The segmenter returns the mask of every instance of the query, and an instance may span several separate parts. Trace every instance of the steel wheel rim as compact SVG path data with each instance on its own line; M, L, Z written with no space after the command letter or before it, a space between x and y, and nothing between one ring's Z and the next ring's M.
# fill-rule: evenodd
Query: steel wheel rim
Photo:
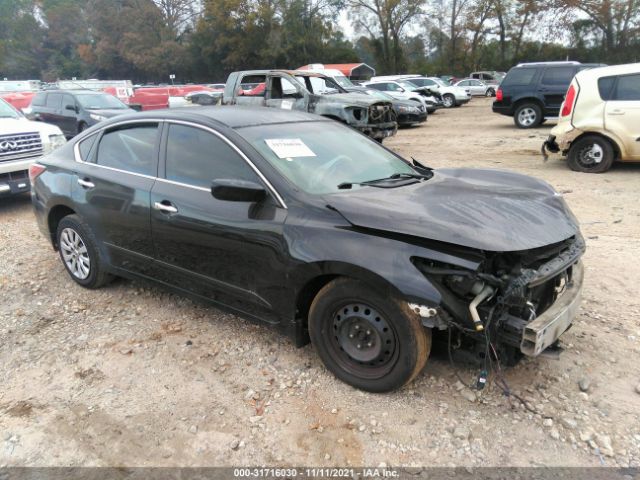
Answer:
M487 90L485 95L488 97L492 97L494 95L494 91L491 89L489 89Z
M604 150L598 143L594 143L585 147L578 152L578 161L583 167L590 168L594 167L601 163L604 157Z
M66 266L70 273L75 277L81 280L85 279L89 276L91 269L91 263L87 248L81 237L74 229L67 227L62 230L60 237L60 251Z
M520 123L525 126L529 126L533 125L537 117L536 111L532 108L528 107L521 110L518 115L518 119Z
M350 373L366 378L379 378L389 372L396 362L399 352L397 336L393 327L384 316L376 309L362 302L355 302L345 304L334 312L330 329L330 342L335 354L334 358L341 367Z

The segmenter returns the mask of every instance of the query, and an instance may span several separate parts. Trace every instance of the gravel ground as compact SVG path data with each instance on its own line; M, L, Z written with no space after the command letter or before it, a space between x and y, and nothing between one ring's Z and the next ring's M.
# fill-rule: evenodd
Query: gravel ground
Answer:
M583 306L573 328L562 339L566 350L559 359L541 358L524 361L504 373L512 389L527 401L534 414L492 386L477 396L456 380L455 370L468 382L478 374L477 368L459 364L453 369L444 355L434 355L417 381L400 391L382 396L360 392L334 379L323 367L310 346L298 350L274 331L167 292L122 279L98 291L86 291L69 280L56 254L37 230L28 197L3 199L0 208L0 466L178 466L263 465L276 466L327 465L378 466L556 466L640 466L640 267L637 260L640 256L640 165L622 165L603 175L572 173L558 156L543 164L538 150L550 127L526 131L515 129L510 118L491 114L489 99L476 99L462 108L436 112L423 126L403 130L385 144L432 166L466 166L510 169L543 178L564 194L579 219L588 244Z

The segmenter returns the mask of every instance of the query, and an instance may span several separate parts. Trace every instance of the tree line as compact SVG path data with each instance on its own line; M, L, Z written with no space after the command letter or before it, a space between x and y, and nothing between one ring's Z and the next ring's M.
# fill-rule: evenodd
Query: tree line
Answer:
M506 70L520 61L574 60L609 64L640 61L640 0L0 0L0 78L56 80L73 78L130 79L136 82L169 82L169 74L176 74L176 82L223 81L232 70L259 68L295 68L308 63L329 63L364 62L374 67L379 74L410 72L414 73L464 75L473 70ZM340 18L349 23L351 30L346 36Z

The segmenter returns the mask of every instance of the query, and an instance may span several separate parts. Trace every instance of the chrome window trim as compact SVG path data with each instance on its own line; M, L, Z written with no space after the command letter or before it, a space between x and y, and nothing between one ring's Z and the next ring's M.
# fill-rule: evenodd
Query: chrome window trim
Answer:
M101 128L92 134L75 143L73 148L75 162L95 166L97 167L150 179L203 191L211 191L206 188L174 181L155 176L151 176L119 169L95 163L85 162L81 157L79 151L79 144L94 135L97 135L107 129L124 125L140 123L154 123L152 122L172 124L170 123L185 125L204 130L217 136L230 146L251 168L268 188L274 196L282 208L287 209L286 203L282 197L268 180L249 158L234 144L222 134L211 128L200 124L188 121L173 119L147 118L143 119L134 119L108 125Z
M166 179L164 178L157 177L157 179L156 180L160 182L167 183L179 186L186 187L190 188L207 192L211 192L211 189L208 189L204 187L201 187L184 183Z
M249 158L232 142L221 133L207 126L188 121L172 119L165 119L164 122L168 124L179 124L201 129L213 134L217 136L231 147L249 166L258 176L261 180L268 188L280 204L282 208L286 209L288 208L282 197L268 180ZM157 178L160 180L181 185L189 186L193 188L208 190L203 188L172 181L167 179Z
M156 178L158 177L128 171L84 161L81 157L79 151L79 144L92 136L101 134L105 130L114 127L131 124L142 123L158 123L160 128L160 123L164 122L164 119L154 118L143 119L139 119L127 120L119 123L102 126L100 129L75 143L73 149L75 162L90 165L115 171L127 173L147 178Z

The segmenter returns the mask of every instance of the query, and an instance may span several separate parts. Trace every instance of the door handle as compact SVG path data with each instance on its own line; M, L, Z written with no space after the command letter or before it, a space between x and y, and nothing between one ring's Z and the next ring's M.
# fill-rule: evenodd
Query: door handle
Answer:
M178 209L169 202L168 201L165 201L161 202L154 202L154 206L153 204L154 209L167 213L177 213Z
M614 110L607 113L610 115L624 115L625 113L624 111L620 110Z
M77 181L78 184L84 188L89 189L91 189L95 187L95 184L88 180L79 178Z

